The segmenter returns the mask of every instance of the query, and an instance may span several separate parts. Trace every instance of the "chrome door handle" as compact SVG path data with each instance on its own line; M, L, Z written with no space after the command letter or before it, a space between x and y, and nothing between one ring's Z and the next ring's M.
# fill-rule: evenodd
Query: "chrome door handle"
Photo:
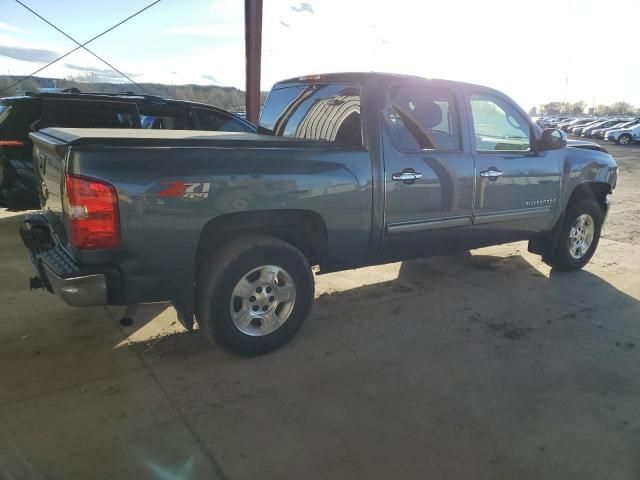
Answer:
M412 182L423 177L423 174L412 170L404 170L403 172L397 173L392 174L392 180L397 181L408 182Z
M495 169L488 169L490 170L481 171L480 174L481 177L489 178L489 180L495 180L499 177L503 176L505 172Z

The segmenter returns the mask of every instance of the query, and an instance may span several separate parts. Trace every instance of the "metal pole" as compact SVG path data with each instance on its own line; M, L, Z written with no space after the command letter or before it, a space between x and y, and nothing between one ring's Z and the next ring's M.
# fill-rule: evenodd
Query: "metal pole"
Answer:
M262 14L263 0L245 0L245 43L246 65L246 109L247 119L257 125L260 107L260 85L261 63L262 23Z

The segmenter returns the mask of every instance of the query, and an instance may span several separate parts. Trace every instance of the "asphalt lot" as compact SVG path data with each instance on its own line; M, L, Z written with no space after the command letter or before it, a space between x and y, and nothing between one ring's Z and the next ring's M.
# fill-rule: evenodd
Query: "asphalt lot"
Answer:
M553 272L520 243L475 250L472 254L392 264L317 277L318 297L311 319L292 343L274 354L252 359L240 358L209 347L198 333L184 334L167 305L148 305L137 309L132 327L120 326L123 308L72 308L43 291L31 292L25 287L31 270L17 234L20 215L0 213L0 478L21 479L207 478L234 479L425 479L640 479L640 202L640 147L608 147L621 166L619 184L600 248L587 269L567 275Z

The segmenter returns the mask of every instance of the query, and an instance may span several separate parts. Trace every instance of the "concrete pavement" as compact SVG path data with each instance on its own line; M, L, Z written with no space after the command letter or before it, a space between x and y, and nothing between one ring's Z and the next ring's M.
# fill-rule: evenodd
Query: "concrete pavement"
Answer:
M30 292L25 288L29 265L16 233L19 217L0 218L0 477L17 479L210 478L244 479L327 478L474 478L637 479L640 475L640 276L640 246L605 238L587 270L569 274L553 273L520 243L478 250L469 255L406 262L317 277L318 297L312 317L290 346L255 360L240 358L209 347L198 333L186 334L176 321L174 310L164 305L141 306L131 327L120 326L123 308L70 308L46 292Z

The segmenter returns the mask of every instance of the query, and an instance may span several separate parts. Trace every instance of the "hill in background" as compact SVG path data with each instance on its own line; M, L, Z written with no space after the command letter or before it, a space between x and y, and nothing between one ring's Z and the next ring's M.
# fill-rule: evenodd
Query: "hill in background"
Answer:
M231 111L245 111L245 92L234 87L226 87L211 85L206 86L200 85L173 85L154 83L140 83L149 92L143 92L136 85L125 83L107 83L96 81L96 77L91 74L68 79L60 79L40 77L32 77L24 81L7 91L3 90L22 77L18 76L0 75L0 97L13 96L35 91L39 88L78 88L81 92L114 93L128 91L135 93L145 93L173 99L195 101L221 107ZM261 93L261 104L266 97L266 92Z

